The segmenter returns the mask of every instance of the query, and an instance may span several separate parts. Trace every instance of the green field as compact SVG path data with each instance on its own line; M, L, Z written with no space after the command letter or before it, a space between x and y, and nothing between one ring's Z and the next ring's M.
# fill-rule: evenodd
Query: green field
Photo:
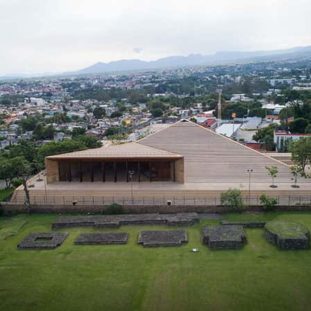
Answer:
M187 228L189 243L181 247L163 248L144 248L136 244L138 231L149 229L168 229L163 226L124 226L119 229L111 229L105 231L125 231L131 235L128 245L102 246L76 246L72 243L80 232L93 232L90 228L64 230L71 233L62 246L54 250L32 251L15 249L18 242L31 232L42 232L50 230L52 221L57 216L47 215L20 215L10 218L0 218L0 310L33 311L101 310L105 311L124 310L166 310L170 311L215 310L311 310L311 250L293 251L281 251L266 242L262 229L247 229L248 244L241 250L228 251L226 250L212 251L200 243L200 229L205 224L218 222L205 220L195 226ZM226 215L225 219L235 220L264 219L283 220L302 223L311 230L311 213L272 213L268 214L246 214ZM193 247L200 248L198 253L190 252Z

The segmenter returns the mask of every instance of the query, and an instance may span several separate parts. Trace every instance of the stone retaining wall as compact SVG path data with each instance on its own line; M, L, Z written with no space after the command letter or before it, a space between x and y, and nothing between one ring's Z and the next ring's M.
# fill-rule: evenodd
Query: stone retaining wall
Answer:
M72 227L88 227L92 226L97 228L114 227L118 227L122 225L169 225L173 226L178 225L193 225L199 221L198 214L196 213L177 213L173 215L171 214L158 214L136 214L114 215L83 216L62 216L57 219L52 225L53 230L54 229Z
M220 213L233 212L230 208L223 206L208 206L182 205L160 206L141 205L137 206L131 206L122 206L125 213L137 214L144 213L176 213L187 212L210 213ZM102 214L107 208L107 206L97 205L72 206L70 205L32 205L31 210L32 213L55 213L59 214L66 213L75 213L79 214L84 213ZM18 204L6 202L2 202L0 206L0 210L4 215L8 215L22 213L27 213L28 211L23 204ZM311 211L311 206L298 206L278 206L277 211ZM262 206L251 206L253 207L243 209L246 211L263 211Z

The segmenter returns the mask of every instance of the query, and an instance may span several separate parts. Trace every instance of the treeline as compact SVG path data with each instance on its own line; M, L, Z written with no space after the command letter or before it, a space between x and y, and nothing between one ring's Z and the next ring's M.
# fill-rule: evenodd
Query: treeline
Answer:
M122 99L127 98L130 103L145 102L148 100L147 96L147 92L144 90L129 90L118 88L104 89L100 87L91 87L81 90L77 90L72 93L73 98L77 99L82 100L92 99L100 101L105 101L114 100L119 101Z
M46 156L59 154L76 151L83 150L90 148L98 148L103 144L95 138L84 135L79 135L71 139L67 139L60 142L50 142L43 145L39 146L33 141L22 141L18 144L10 147L2 151L0 155L0 179L5 180L7 187L16 186L15 182L19 183L20 178L25 178L35 174L44 168L44 160Z

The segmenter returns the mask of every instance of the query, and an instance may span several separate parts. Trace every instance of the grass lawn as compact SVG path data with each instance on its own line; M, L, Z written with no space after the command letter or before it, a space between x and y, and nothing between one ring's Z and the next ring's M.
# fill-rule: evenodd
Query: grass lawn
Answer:
M0 310L28 311L45 310L76 311L101 310L105 311L124 310L128 311L137 310L191 311L206 310L311 310L311 250L289 251L281 251L266 241L263 236L263 229L246 229L248 244L241 250L224 250L212 251L200 243L200 232L203 224L219 222L206 220L195 226L184 228L188 231L189 243L181 247L163 248L144 248L136 244L138 232L142 230L155 229L169 229L164 226L124 226L119 229L105 229L105 231L121 231L130 233L129 243L125 245L97 246L76 246L72 243L80 232L91 232L96 230L89 228L73 228L61 231L69 232L69 236L62 246L54 250L33 251L27 250L17 250L16 246L28 233L50 231L51 223L56 215L21 215L10 218L0 218ZM248 214L225 215L228 220L272 219L302 223L311 230L311 213L286 213ZM194 254L190 250L195 247L200 251Z

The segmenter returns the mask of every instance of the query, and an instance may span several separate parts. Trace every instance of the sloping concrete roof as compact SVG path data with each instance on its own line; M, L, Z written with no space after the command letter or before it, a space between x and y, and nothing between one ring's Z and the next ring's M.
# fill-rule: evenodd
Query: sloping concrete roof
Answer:
M277 166L279 171L276 182L291 182L291 174L288 166L283 163L261 153L251 149L241 144L192 122L178 122L163 130L140 140L138 143L184 155L185 175L185 182L196 183L228 183L233 182L248 183L248 169L252 169L252 182L256 182L271 183L271 178L267 172L266 166Z
M158 149L154 147L144 145L132 142L134 143L128 143L116 145L110 145L107 147L103 147L94 149L90 149L68 153L51 156L47 157L47 159L79 159L83 158L96 159L133 159L137 158L168 159L176 159L184 157L179 154L174 153L164 150Z

